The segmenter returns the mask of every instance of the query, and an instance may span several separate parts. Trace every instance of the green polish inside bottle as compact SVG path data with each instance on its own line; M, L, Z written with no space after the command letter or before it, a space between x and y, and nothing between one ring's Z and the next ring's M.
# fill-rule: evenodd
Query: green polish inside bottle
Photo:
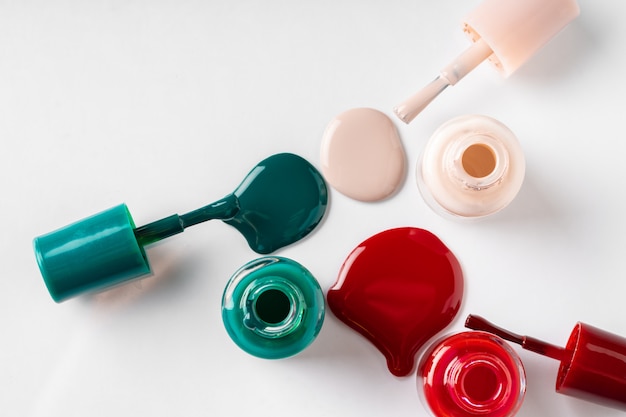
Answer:
M311 344L319 332L323 323L325 307L323 293L317 281L305 267L290 259L272 256L259 258L248 263L235 272L227 284L222 301L222 316L225 327L232 340L243 350L252 355L267 359L276 359L288 357L297 354Z
M308 161L294 154L282 153L268 157L253 168L234 192L215 202L183 215L175 214L140 227L136 228L127 207L123 204L34 239L34 250L41 273L53 299L58 302L86 292L102 290L150 273L150 268L143 247L182 232L185 228L213 219L219 219L234 227L242 233L252 250L258 253L267 254L299 240L311 232L323 218L327 205L328 196L326 185L321 175Z

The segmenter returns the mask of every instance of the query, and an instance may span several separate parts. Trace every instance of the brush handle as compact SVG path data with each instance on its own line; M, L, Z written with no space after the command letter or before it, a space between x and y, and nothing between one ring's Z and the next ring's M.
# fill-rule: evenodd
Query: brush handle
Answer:
M239 206L237 198L234 194L229 194L225 198L198 209L182 215L175 214L140 227L133 230L139 244L143 246L153 243L174 235L183 232L185 228L213 219L227 220L236 215L239 210Z
M474 315L469 315L466 320L465 325L469 329L484 331L493 334L511 342L521 345L524 349L561 361L566 357L567 351L560 347L540 340L532 337L522 336L497 326L481 317Z
M453 86L482 62L494 53L481 37L453 61L442 69L439 76L421 90L394 108L394 113L404 122L408 124L445 89L449 86Z

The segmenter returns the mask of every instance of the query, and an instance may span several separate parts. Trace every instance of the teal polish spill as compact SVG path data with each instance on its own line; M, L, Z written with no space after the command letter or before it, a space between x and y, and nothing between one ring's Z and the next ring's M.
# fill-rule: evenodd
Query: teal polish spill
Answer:
M257 253L267 254L301 239L313 230L323 217L327 203L327 187L321 175L309 162L298 156L291 154L278 154L270 157L259 163L233 193L238 199L240 210L232 217L223 221L234 227L244 235L250 247Z
M266 256L249 262L234 273L224 291L222 302L222 316L225 327L230 337L241 349L250 354L264 359L279 359L295 355L310 345L320 331L325 316L325 303L323 293L318 282L305 267L290 259L273 256Z
M150 273L150 268L143 247L182 232L186 228L210 220L219 219L234 227L242 233L252 250L258 253L267 254L301 239L313 230L324 216L328 198L326 185L320 173L305 159L291 153L282 153L268 157L253 168L234 192L213 203L182 215L175 214L140 227L136 228L127 207L123 204L34 239L34 249L41 273L53 299L59 302L88 291L101 290Z

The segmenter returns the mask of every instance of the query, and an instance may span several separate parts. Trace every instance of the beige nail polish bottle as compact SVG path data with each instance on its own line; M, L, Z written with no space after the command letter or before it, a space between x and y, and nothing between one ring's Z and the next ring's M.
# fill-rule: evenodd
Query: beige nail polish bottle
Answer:
M439 214L459 219L474 219L484 217L500 211L512 201L521 187L525 172L525 160L521 146L512 131L499 121L483 115L465 115L453 119L440 126L431 137L422 154L417 166L417 180L420 191L427 203Z

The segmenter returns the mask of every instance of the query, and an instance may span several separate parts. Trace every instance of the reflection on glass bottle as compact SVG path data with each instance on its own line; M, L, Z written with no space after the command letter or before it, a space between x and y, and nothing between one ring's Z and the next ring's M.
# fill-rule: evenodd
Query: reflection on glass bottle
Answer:
M319 284L307 269L295 261L285 258L272 256L260 258L247 263L234 273L225 289L222 302L222 315L224 324L229 335L240 348L254 356L269 359L277 359L295 355L310 345L320 331L324 317L324 297Z

